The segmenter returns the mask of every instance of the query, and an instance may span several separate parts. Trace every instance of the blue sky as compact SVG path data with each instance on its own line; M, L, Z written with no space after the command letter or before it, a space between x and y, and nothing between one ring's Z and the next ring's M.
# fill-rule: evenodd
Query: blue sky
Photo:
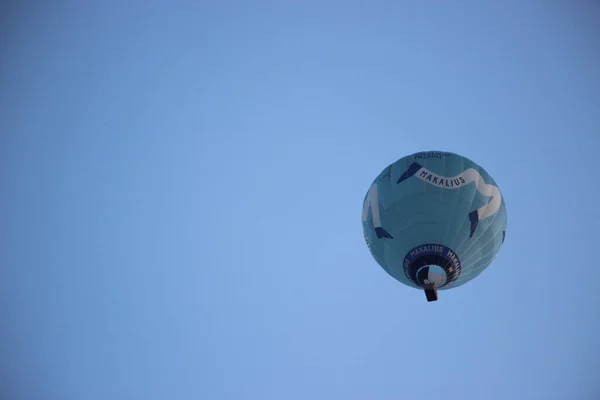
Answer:
M413 2L264 1L192 2L62 2L56 6L6 9L2 26L0 85L1 291L0 365L6 397L53 400L256 399L417 399L429 395L447 399L600 399L599 293L596 288L594 265L600 215L600 135L600 8L590 2L507 1ZM423 293L395 282L374 262L364 242L360 220L364 195L378 172L397 159L422 149L457 152L482 165L495 178L506 200L509 224L506 241L494 263L475 280L455 290L440 292L440 302L426 303Z

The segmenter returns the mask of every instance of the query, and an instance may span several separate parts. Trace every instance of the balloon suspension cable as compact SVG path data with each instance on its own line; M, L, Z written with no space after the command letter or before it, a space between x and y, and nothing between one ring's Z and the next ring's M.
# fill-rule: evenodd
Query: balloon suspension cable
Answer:
M437 301L438 299L437 289L435 283L428 283L423 286L428 303L429 302Z

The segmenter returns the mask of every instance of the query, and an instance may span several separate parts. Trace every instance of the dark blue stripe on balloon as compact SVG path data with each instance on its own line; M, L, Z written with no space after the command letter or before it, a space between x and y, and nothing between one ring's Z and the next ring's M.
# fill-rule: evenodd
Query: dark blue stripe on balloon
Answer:
M412 282L419 286L423 285L424 279L428 279L428 268L421 269L421 267L427 267L435 264L445 270L446 276L446 282L439 287L451 285L460 275L462 269L460 260L454 251L445 246L437 244L423 244L414 248L407 253L402 264L405 276Z
M473 211L474 212L469 213L469 218L471 223L470 230L470 237L472 237L478 224L479 220L477 210Z
M410 166L406 172L401 175L397 182L397 184L411 177L416 174L416 172L420 170L422 167L419 163L413 162Z
M505 231L503 231L503 235L502 242L503 244L505 240Z
M393 239L393 238L386 230L381 227L375 227L375 232L377 236L377 238L381 239L382 238L386 238Z

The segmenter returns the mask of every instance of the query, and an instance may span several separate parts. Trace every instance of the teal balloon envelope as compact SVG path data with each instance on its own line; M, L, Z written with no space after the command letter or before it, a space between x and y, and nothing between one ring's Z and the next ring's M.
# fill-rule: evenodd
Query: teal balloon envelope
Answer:
M429 302L437 299L437 289L444 290L458 287L475 278L492 263L504 242L507 229L507 216L505 202L498 185L485 169L468 158L449 152L430 151L416 153L402 158L385 168L372 183L364 199L362 218L364 238L373 257L386 272L401 283L425 291Z

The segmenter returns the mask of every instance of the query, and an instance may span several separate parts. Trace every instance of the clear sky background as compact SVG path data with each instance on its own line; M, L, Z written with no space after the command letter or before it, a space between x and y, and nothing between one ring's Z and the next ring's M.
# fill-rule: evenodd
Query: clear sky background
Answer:
M600 6L594 1L240 1L184 2L63 1L53 5L3 6L0 33L0 262L0 358L3 398L53 400L388 399L599 400L600 334L598 275L600 192ZM473 159L495 178L506 199L509 222L506 241L494 263L475 280L455 290L441 291L438 303L427 303L423 293L394 281L375 263L364 242L360 217L364 195L378 172L397 159L422 149L452 151Z

